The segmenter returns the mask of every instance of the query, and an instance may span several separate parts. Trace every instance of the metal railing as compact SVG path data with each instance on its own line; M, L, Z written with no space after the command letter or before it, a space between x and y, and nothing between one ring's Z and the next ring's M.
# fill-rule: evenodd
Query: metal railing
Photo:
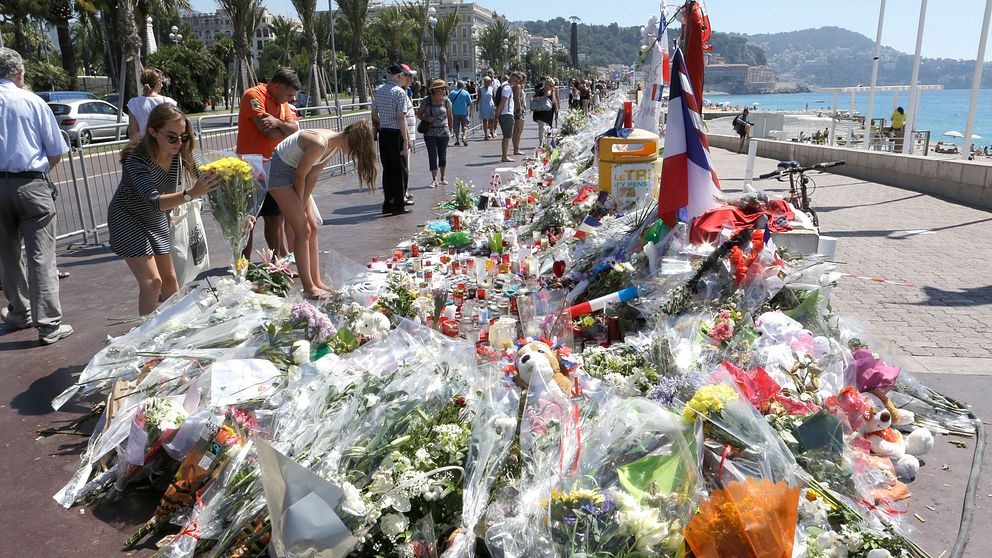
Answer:
M106 227L109 204L122 178L120 152L128 143L128 139L74 146L64 130L63 135L70 149L64 160L49 173L49 177L56 189L57 240L85 246L101 245L101 233ZM362 119L371 119L371 103L367 102L300 108L300 128L305 129L323 128L340 131L349 125ZM197 117L193 126L200 152L217 151L235 152L237 141L237 112ZM353 163L341 153L329 160L323 172L335 174L348 172ZM470 107L470 121L469 134L474 135L483 126L475 106L477 95L473 95ZM84 128L92 132L107 128L120 129L121 125L112 125ZM525 110L528 106L533 90L525 89ZM425 145L419 134L412 148ZM413 106L420 106L417 98Z

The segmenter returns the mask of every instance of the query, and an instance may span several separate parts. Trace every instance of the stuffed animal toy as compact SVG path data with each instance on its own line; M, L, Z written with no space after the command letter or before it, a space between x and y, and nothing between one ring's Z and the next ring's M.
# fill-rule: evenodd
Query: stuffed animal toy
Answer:
M892 427L892 415L881 400L870 395L864 395L865 399L869 406L868 416L861 425L862 436L870 443L872 454L890 459L898 479L905 482L913 482L920 466L919 457L929 452L933 446L933 436L927 428L916 428L909 435L904 436Z
M523 389L535 382L543 383L548 386L557 386L567 396L571 391L573 382L563 370L557 354L548 344L541 341L532 341L519 348L515 357L516 381Z
M356 332L360 335L366 338L376 338L388 332L390 328L390 323L388 318L383 313L371 311L365 313L357 320L356 327Z
M912 412L897 408L886 395L895 385L901 371L899 367L890 365L872 353L869 349L859 348L852 352L854 370L857 388L860 392L870 394L879 400L889 412L891 416L892 424L899 426L911 425L915 418Z

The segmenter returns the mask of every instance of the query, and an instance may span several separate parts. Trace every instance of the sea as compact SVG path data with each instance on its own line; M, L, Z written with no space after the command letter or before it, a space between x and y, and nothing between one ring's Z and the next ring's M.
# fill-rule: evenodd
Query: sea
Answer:
M944 89L946 90L925 91L921 94L920 109L916 129L931 131L931 142L943 141L963 145L963 138L944 136L946 132L954 131L964 134L971 91L967 89ZM832 110L833 94L822 92L808 93L737 95L705 93L705 99L714 103L727 103L742 107L757 107L752 110L823 111L825 116ZM973 140L978 147L992 145L992 88L980 89L972 134L980 137ZM893 99L895 94L890 92L876 92L872 117L888 119L893 111ZM861 114L867 113L868 93L858 93L855 98L855 110ZM850 110L850 93L838 95L838 110L845 111ZM908 110L909 92L900 92L896 104Z

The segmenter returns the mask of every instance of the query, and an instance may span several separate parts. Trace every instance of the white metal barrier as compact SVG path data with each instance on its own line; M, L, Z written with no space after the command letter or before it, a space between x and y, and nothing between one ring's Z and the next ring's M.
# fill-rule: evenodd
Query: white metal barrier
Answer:
M49 179L56 189L57 240L84 245L101 245L100 233L106 226L109 204L122 178L120 152L128 143L123 125L114 124L105 126L85 128L91 131L116 127L119 140L74 146L66 132L62 133L70 147L67 157L49 173ZM304 129L324 128L340 131L349 125L362 119L371 119L371 103L367 102L300 108L300 127ZM236 151L238 112L199 116L193 125L199 151ZM353 163L338 153L323 170L334 174L347 172ZM474 135L482 126L475 104L478 95L471 95L469 135ZM525 111L529 106L529 100L534 91L525 88ZM423 137L417 137L413 149L423 145ZM419 99L415 99L414 106L419 108Z

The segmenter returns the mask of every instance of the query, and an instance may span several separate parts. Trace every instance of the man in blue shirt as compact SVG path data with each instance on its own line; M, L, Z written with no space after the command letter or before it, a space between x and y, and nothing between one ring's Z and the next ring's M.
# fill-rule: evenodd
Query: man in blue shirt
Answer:
M448 97L452 104L454 141L454 145L457 146L460 140L463 145L467 146L466 138L469 121L469 109L471 102L471 96L465 89L465 85L463 81L457 81L455 90L449 93Z
M0 136L5 144L0 153L0 273L4 292L9 303L0 310L0 319L13 329L38 328L40 344L50 345L72 334L72 327L63 323L55 258L56 210L54 201L55 189L46 176L68 150L53 112L40 97L24 89L24 67L22 57L12 49L0 47ZM21 241L22 233L25 247L22 258Z

